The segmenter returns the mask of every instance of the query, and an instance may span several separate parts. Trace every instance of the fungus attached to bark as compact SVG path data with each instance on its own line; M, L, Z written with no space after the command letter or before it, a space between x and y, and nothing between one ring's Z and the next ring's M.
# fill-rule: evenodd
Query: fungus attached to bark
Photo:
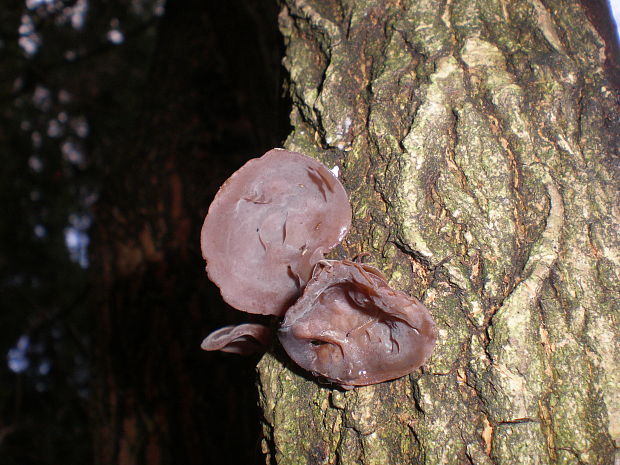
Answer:
M378 383L406 375L421 366L431 354L437 336L434 322L429 312L418 300L391 288L378 269L346 260L341 261L323 260L323 255L343 239L351 225L351 210L345 190L336 177L318 161L301 154L274 148L260 158L251 160L230 177L220 189L210 207L201 232L201 245L209 277L220 289L224 300L237 309L248 312L284 316L277 336L292 360L305 369L345 388ZM244 354L266 349L271 339L271 329L258 323L220 328L203 341L202 348Z
M330 261L324 260L318 263L301 297L287 312L278 333L278 337L289 356L300 366L346 388L377 383L401 377L420 367L431 354L436 338L435 324L427 308L416 299L389 287L385 279L376 268L348 261Z
M201 232L201 246L209 277L220 289L224 300L237 309L250 313L282 315L301 293L316 263L346 235L351 223L351 209L346 192L336 177L321 163L307 156L282 149L273 149L261 157L248 162L236 172L222 185L210 207Z

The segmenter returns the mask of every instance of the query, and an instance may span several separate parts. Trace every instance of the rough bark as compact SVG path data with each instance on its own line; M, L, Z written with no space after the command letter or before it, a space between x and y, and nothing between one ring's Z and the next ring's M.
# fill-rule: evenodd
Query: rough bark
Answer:
M344 392L322 384L301 372L280 352L264 356L258 368L267 462L280 464L325 463L352 464L440 463L511 464L608 464L620 462L620 335L618 317L620 282L619 147L618 94L605 71L606 43L576 0L403 1L395 0L286 0L279 17L286 44L285 66L290 74L293 130L285 146L316 157L331 166L337 163L354 208L354 228L336 255L344 258L371 251L370 261L389 277L392 285L420 297L433 313L441 334L434 353L424 369L395 381Z

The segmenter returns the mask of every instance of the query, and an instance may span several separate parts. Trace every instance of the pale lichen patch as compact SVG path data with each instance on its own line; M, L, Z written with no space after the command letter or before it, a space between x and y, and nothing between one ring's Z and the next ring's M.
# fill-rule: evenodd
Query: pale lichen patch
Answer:
M451 115L449 105L450 98L445 94L449 87L462 80L462 71L454 58L446 58L438 61L436 73L431 77L431 83L426 90L425 104L419 108L414 122L408 133L404 138L402 144L407 152L399 160L399 171L397 175L402 184L394 201L397 205L395 212L398 216L404 241L418 251L427 257L432 257L433 253L427 241L430 235L421 222L416 221L426 199L426 187L427 181L423 176L425 165L433 163L433 159L427 159L430 154L439 157L444 153L448 144L448 127Z

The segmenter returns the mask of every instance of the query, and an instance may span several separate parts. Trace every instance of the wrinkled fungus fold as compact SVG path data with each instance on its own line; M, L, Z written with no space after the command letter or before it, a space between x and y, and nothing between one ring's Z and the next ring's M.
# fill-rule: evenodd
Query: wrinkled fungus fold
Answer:
M351 224L351 209L346 192L337 177L321 163L307 156L282 149L273 149L261 157L247 162L222 185L210 207L201 232L201 246L209 278L219 287L224 301L241 311L284 317L276 335L292 360L305 370L345 388L378 383L403 376L420 367L431 354L437 335L434 321L425 306L416 299L391 288L379 270L368 265L346 260L323 260L324 255L343 240ZM202 348L243 354L266 349L272 336L271 329L258 323L225 327L213 332L203 341Z
M435 325L429 312L418 300L390 287L377 268L345 260L341 261L324 260L317 264L313 276L299 300L286 312L284 320L278 332L278 337L289 356L301 367L345 387L372 384L404 376L421 366L431 353L436 339Z

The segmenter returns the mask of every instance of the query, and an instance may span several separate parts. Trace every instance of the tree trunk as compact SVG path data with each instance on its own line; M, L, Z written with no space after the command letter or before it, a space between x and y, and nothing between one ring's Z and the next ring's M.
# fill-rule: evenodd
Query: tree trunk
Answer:
M278 74L281 52L276 6L250 0L223 2L195 0L169 0L159 29L154 61L145 94L135 98L142 109L134 127L127 127L127 135L119 135L116 153L101 154L109 170L95 213L93 264L96 279L93 412L95 464L177 464L256 463L262 460L259 448L259 411L252 379L256 360L202 352L199 343L210 331L238 317L225 307L215 286L209 285L200 251L200 230L207 208L219 185L248 158L255 156L276 145L284 133L278 113L281 85Z
M370 251L370 261L388 276L392 285L422 298L439 326L439 339L431 359L423 369L397 380L343 392L301 373L281 352L266 355L258 366L260 399L264 414L264 451L270 464L409 464L603 464L620 463L620 332L618 322L620 283L619 147L618 93L608 75L610 42L606 43L588 10L575 0L461 0L404 2L397 0L286 0L279 18L286 45L285 65L290 74L293 130L285 147L315 156L330 166L338 165L353 206L354 226L336 256L347 257Z

